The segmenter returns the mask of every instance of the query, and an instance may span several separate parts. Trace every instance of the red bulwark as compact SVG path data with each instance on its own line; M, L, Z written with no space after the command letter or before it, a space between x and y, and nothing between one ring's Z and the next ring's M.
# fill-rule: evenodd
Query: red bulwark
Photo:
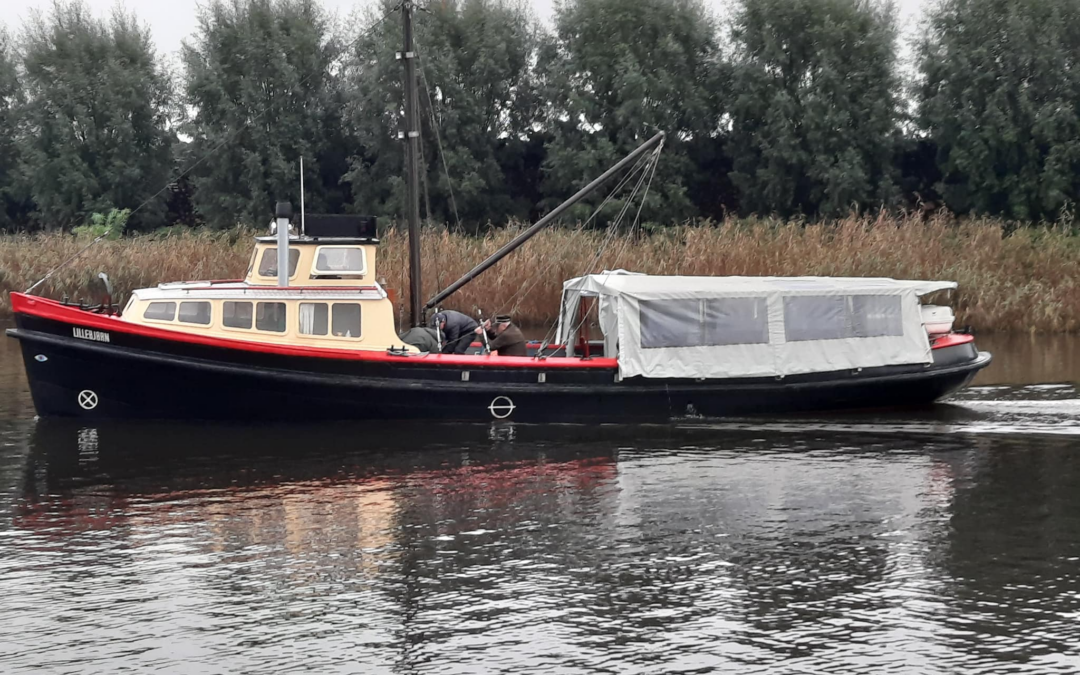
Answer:
M271 354L333 359L436 366L479 368L487 367L545 369L575 368L580 369L614 369L619 366L615 358L595 358L589 359L556 357L539 360L534 357L516 357L492 355L454 355L430 354L423 356L399 356L380 351L373 351L282 345L234 339L225 339L129 323L118 317L95 314L49 299L12 292L10 296L14 313L38 317L65 323L75 326L185 343Z
M931 340L931 349L940 349L970 343L974 341L974 336L969 334L954 333L950 333Z

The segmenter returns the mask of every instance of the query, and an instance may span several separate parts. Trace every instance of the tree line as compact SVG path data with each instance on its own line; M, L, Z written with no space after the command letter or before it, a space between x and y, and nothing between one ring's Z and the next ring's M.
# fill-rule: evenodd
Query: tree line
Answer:
M941 0L931 8L913 45L913 69L902 69L897 19L891 3L874 0L732 0L731 16L720 22L697 0L566 0L558 6L551 29L540 24L524 3L507 0L430 0L415 16L422 132L422 212L432 220L473 230L512 219L535 219L659 129L667 132L666 148L644 204L643 217L659 224L732 213L828 218L859 210L938 209L1019 220L1071 220L1080 190L1080 0ZM397 136L402 113L401 33L396 0L382 0L355 26L338 25L316 0L212 0L201 8L197 32L183 44L179 68L168 69L139 18L118 8L108 19L96 18L79 0L57 0L50 11L32 18L18 32L0 31L0 230L72 228L110 210L133 209L132 228L146 230L172 224L219 227L265 222L277 200L299 201L299 159L304 158L307 207L313 211L370 213L397 218L404 206L403 147Z

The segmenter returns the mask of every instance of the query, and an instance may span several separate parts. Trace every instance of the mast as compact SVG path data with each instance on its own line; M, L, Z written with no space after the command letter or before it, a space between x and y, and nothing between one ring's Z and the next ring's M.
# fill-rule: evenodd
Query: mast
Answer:
M403 0L401 7L403 23L403 51L397 55L404 65L404 106L403 135L406 145L407 198L406 215L408 224L410 297L410 322L413 327L423 325L425 321L422 303L420 243L418 154L419 128L416 106L417 99L413 41L412 13L414 8L413 0Z

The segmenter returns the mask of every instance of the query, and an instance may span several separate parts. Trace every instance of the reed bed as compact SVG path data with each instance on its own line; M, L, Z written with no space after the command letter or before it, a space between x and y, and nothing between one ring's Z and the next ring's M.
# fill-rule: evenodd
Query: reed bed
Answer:
M956 220L943 214L931 217L854 216L829 223L808 224L765 219L702 222L659 229L650 234L623 234L606 241L602 231L564 228L545 231L449 299L445 306L474 314L479 307L487 315L510 311L522 325L544 325L556 320L562 281L580 274L618 268L655 274L884 276L917 279L951 279L961 284L952 301L960 322L985 331L1073 332L1080 329L1080 236L1065 228L1046 226L1013 226L993 219ZM48 296L87 296L87 285L101 269L109 273L119 293L167 280L241 277L246 270L251 248L250 231L223 234L191 233L102 242L39 289ZM522 230L514 224L478 238L452 233L442 228L427 228L422 237L425 298L455 280ZM0 237L0 290L23 290L86 243L67 234ZM402 230L391 228L383 236L377 273L396 294L400 318L404 316L408 288L406 239ZM0 310L10 309L6 292Z

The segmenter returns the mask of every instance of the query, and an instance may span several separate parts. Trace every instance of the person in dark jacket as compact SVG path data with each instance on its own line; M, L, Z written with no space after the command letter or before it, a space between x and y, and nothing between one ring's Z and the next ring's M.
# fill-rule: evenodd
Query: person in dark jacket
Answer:
M444 310L433 315L431 325L435 327L440 331L442 338L442 354L464 354L468 349L472 341L475 332L479 325L474 319L462 313L451 310Z
M492 352L502 356L527 356L526 341L520 329L513 324L510 316L502 315L496 317L493 328L491 321L485 321L483 329L487 331L489 338L488 348ZM477 328L475 332L479 333L482 328Z
M421 327L417 326L410 329L399 336L402 341L418 348L423 352L438 353L441 351L436 330L430 327Z

